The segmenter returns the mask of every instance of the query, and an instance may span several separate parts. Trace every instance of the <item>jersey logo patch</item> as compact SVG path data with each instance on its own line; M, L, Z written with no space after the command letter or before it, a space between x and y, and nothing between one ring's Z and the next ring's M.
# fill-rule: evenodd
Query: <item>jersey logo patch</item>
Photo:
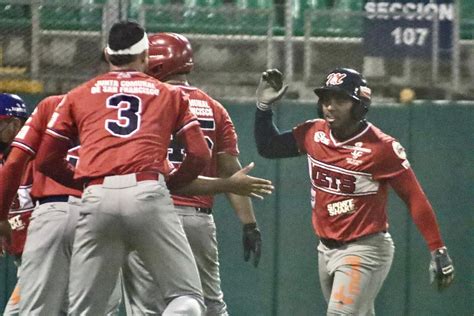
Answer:
M406 152L403 146L398 142L394 141L393 143L392 141L392 146L395 153L400 159L405 160L407 157Z
M309 170L312 184L316 189L333 194L349 196L359 196L375 194L378 192L379 187L379 183L373 179L371 174L349 170L324 163L314 159L308 155Z
M317 131L319 132L315 132L314 137L314 141L317 143L322 143L326 145L329 145L329 139L327 138L325 133L321 131Z
M328 209L329 216L335 216L343 214L350 214L355 212L355 207L354 200L352 199L348 199L346 200L340 201L328 204L327 207L327 211Z
M364 153L371 153L371 149L367 148L362 148L363 144L362 142L358 142L353 145L355 146L343 146L343 148L353 150L350 155L353 157L347 158L346 157L346 161L350 164L357 166L363 163L362 162L362 161L358 159L361 158Z

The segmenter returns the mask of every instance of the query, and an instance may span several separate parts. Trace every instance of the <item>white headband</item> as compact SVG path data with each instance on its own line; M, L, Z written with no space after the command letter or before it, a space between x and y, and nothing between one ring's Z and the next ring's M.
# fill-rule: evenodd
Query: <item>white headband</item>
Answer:
M149 44L148 37L146 33L144 33L144 35L142 39L130 47L125 49L119 50L112 50L109 46L108 44L106 47L106 51L108 55L136 55L141 53L149 48Z

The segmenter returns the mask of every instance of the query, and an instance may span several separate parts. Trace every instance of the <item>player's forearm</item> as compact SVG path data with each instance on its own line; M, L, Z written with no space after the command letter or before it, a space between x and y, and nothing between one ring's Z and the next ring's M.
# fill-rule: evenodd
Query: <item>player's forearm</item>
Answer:
M253 205L251 200L249 197L233 194L228 192L226 195L236 214L242 224L255 223L256 219L254 213Z
M21 179L24 171L31 156L17 148L13 148L5 165L0 170L0 221L7 220L8 216L8 212L17 193L17 191L21 183Z
M415 173L410 169L389 182L400 197L406 204L409 209L414 222L425 240L430 250L433 251L444 246L437 221L433 209L416 178Z
M211 195L228 192L231 190L232 183L228 179L222 178L213 178L209 177L199 176L191 182L179 188L175 189L170 189L171 193L175 194L186 195Z
M272 118L273 114L272 110L264 111L257 109L255 114L254 133L257 149L260 155L266 158L277 158L294 157L299 155L299 153L296 141L293 136L291 131L280 133L278 129L274 124Z
M182 163L177 171L171 174L167 180L167 185L170 191L174 191L188 184L192 181L196 179L201 172L209 162L211 158L210 152L201 130L198 126L196 126L184 132L182 136L180 136L186 148L186 156Z
M65 158L68 150L70 146L68 142L56 139L48 134L45 134L36 158L36 168L43 174L64 186L79 190L83 190L83 183L74 179L74 168L69 164Z

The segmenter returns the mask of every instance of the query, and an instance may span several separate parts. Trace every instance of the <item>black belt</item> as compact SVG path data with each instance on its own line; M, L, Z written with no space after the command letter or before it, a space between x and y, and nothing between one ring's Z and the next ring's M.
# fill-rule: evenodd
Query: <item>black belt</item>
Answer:
M196 211L200 213L208 214L208 215L212 214L212 208L205 208L199 207L195 207Z
M69 195L58 195L54 196L48 196L43 198L39 198L37 201L41 204L56 202L68 202L69 198Z
M331 249L335 249L354 242L359 241L366 238L379 233L386 233L386 231L382 231L380 232L374 233L366 235L353 239L345 241L341 240L330 239L324 238L319 237L320 242L328 248Z

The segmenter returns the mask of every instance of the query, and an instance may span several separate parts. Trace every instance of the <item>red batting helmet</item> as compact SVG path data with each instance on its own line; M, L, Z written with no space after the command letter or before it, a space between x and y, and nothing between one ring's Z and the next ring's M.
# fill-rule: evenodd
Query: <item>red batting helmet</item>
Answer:
M189 73L194 66L193 59L193 53L191 45L188 39L182 35L174 33L158 33L149 35L149 53L148 74L162 81L166 80L170 75L177 74Z

